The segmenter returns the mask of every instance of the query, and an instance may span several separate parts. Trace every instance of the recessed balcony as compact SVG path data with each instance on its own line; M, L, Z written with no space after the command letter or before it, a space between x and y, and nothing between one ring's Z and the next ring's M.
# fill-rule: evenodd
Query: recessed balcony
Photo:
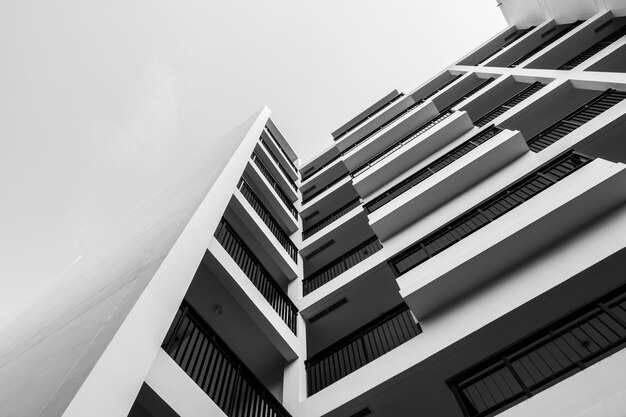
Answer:
M529 150L520 132L504 131L496 127L490 127L473 136L434 160L426 164L419 164L415 172L368 202L365 207L369 214L370 225L379 238L383 241L395 234L453 198L469 189L474 185Z
M259 158L265 168L270 173L273 180L277 183L280 188L281 194L287 197L288 201L293 204L298 198L298 188L293 180L288 175L277 158L272 152L267 143L262 137L255 148L254 155Z
M541 167L497 194L426 236L391 259L389 263L396 274L401 294L414 313L420 318L428 315L490 279L497 273L538 252L626 199L626 189L622 186L626 173L623 164L616 164L601 160L594 160L571 152Z
M471 121L466 112L454 112L450 111L439 115L410 133L375 156L352 173L354 180L354 187L362 197L366 197L382 187L423 160L473 128Z

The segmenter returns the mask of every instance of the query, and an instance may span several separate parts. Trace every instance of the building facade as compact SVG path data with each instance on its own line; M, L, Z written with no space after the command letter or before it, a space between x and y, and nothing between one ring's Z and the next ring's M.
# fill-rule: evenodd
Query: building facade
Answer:
M113 243L89 264L46 292L21 323L5 328L0 353L3 416L243 416L247 417L482 416L624 416L626 396L626 156L626 1L503 0L499 6L511 26L410 93L391 92L332 133L334 144L302 164L266 108L231 133L216 152L218 162L191 173L185 181L151 203L130 223L126 241Z

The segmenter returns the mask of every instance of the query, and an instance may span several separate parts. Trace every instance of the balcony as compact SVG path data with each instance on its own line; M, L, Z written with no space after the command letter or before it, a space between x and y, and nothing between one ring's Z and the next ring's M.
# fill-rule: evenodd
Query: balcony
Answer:
M384 241L458 195L470 189L475 185L513 160L528 152L528 148L520 132L504 131L497 127L493 126L480 132L421 168L400 182L367 203L365 207L370 214L369 219L371 227L380 239Z
M344 172L328 183L322 187L315 187L309 188L305 191L302 192L302 203L303 205L309 202L326 191L332 188L339 183L348 177L348 172L345 172L345 170L340 170Z
M349 374L366 365L421 333L421 329L406 306L402 304L391 310L308 359L305 363L307 373L308 391L309 396L313 395Z
M500 116L523 101L531 96L545 86L539 82L535 82L524 89L506 100L485 114L474 121L474 124L479 127L484 126L492 122Z
M609 89L577 109L567 115L527 141L530 149L534 152L539 152L551 145L614 106L626 98L626 93Z
M232 258L242 271L254 285L275 311L294 334L296 334L296 330L298 310L281 287L275 281L270 274L226 220L222 219L215 233L215 238Z
M296 184L287 170L283 167L282 163L276 155L268 143L261 136L260 142L264 149L266 153L270 156L274 166L279 170L282 175L277 175L277 176L285 179L289 185L293 192L297 192L298 188Z
M351 201L338 209L334 212L319 221L313 225L306 228L302 233L302 239L305 240L309 238L343 216L362 204L360 198L358 198Z
M274 192L287 209L294 219L297 219L298 215L298 211L294 206L291 200L285 193L281 187L277 182L265 164L257 154L255 151L252 156L252 160L263 176L267 181Z
M623 165L589 158L575 153L568 153L543 166L431 233L389 260L389 264L396 275L401 294L418 317L426 316L475 288L521 260L538 253L544 248L601 214L616 206L626 197L624 187L619 185L625 174Z
M399 138L403 137L414 131L419 127L430 122L440 114L433 102L417 103L395 117L368 136L343 152L342 153L343 159L346 166L350 171L353 171L386 148L397 142Z
M271 144L277 147L280 152L283 156L285 161L287 161L292 170L290 174L285 174L290 178L294 180L298 178L298 170L297 168L285 150L268 126L264 126L264 132L271 140ZM271 151L274 155L275 155L275 151ZM290 171L290 169L286 169L286 171ZM268 145L270 148L272 146Z
M626 21L625 17L613 17L610 12L582 23L576 30L570 32L569 36L562 38L557 44L546 51L538 54L526 61L525 68L540 69L551 69L570 70L580 65L597 54L624 35Z
M571 70L588 60L606 48L626 34L626 25L623 25L612 33L599 41L557 68L560 70Z
M241 178L238 185L238 189L246 200L258 215L263 222L269 229L273 235L284 249L292 260L297 264L298 262L298 250L287 234L283 230L252 189L245 180L246 179Z
M533 333L506 349L472 367L465 372L453 378L449 384L466 416L471 417L479 417L495 415L516 404L581 371L626 346L626 286L562 318L556 322Z
M496 79L492 77L485 79L480 78L475 75L471 75L470 77L466 78L464 82L459 84L456 88L450 90L446 93L440 95L437 99L433 100L437 107L442 109L441 113L444 113L455 108L466 100L485 88L492 83Z
M377 237L372 237L348 252L328 264L321 269L311 274L303 280L303 295L307 295L316 289L327 283L380 250L383 247Z
M584 21L579 20L569 24L555 25L543 34L541 36L542 39L547 38L541 42L538 46L506 65L509 68L514 68L521 65L544 50L582 24ZM493 60L492 65L497 66L501 66Z
M280 403L218 336L187 303L183 303L176 315L163 344L162 348L213 401L227 416L272 417L291 417Z
M487 61L507 48L515 42L523 37L536 27L532 26L531 27L524 29L511 28L505 31L505 33L497 37L481 48L459 62L457 65L470 65L477 66Z
M394 90L352 119L334 132L332 132L333 141L339 141L341 140L365 124L371 119L376 117L384 110L404 97L404 94Z
M380 153L365 164L353 171L354 187L362 197L366 197L409 170L431 155L440 150L473 128L470 118L465 112L456 112L448 111L434 118Z

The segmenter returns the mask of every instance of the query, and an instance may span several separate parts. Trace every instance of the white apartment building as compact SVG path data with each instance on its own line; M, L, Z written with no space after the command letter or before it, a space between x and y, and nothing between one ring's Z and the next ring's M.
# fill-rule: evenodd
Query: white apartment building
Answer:
M215 417L516 416L617 417L626 413L626 158L626 0L498 0L509 27L413 91L390 93L332 132L334 144L303 164L265 108L225 137L211 164L151 202L128 225L123 241L93 255L88 268L76 270L39 294L38 303L0 331L0 416Z

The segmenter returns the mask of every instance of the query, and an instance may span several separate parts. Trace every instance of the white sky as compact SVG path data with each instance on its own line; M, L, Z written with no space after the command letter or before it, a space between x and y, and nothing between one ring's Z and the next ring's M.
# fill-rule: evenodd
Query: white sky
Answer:
M210 138L218 138L267 103L273 111L273 118L304 161L330 143L330 132L394 88L409 91L506 27L494 0L421 1L417 0L270 0L213 1L203 0L3 0L0 16L0 251L0 307L21 297L70 266L76 259L96 248L129 213L171 182L182 168L203 162L206 155L200 151Z

